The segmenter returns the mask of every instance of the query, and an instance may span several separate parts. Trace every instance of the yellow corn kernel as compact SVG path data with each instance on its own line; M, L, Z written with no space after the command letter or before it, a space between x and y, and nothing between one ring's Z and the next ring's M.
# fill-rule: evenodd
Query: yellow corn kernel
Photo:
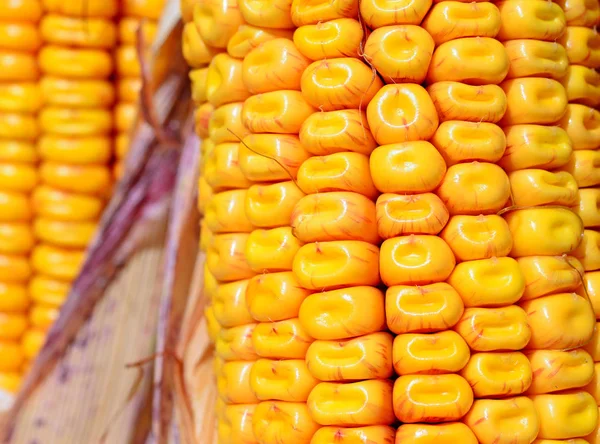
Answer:
M257 405L251 404L249 405L229 405L225 406L224 419L228 427L230 441L223 441L221 442L244 443L255 443L255 441L252 429L252 418Z
M32 266L35 271L55 279L71 281L76 277L83 262L85 255L85 251L63 249L45 244L40 244L33 249L31 257Z
M488 259L494 257L502 257L508 255L512 247L512 237L507 224L500 216L494 215L465 216L458 215L451 218L439 236L446 242L452 250L456 258L461 261L470 261L480 259ZM472 266L462 265L465 269Z
M302 26L296 29L293 36L293 41L300 52L307 58L314 61L316 60L329 59L343 57L359 57L359 48L364 36L364 32L360 23L356 20L352 18L340 18L332 20L309 25Z
M60 307L65 301L70 291L71 285L66 282L46 277L42 275L35 275L29 282L28 290L31 298L34 303L46 304L51 306Z
M494 4L485 2L468 4L466 3L443 1L433 6L426 17L421 24L426 31L430 34L437 45L456 39L467 37L495 37L499 30L501 25L501 17L498 9Z
M51 44L65 46L73 46L89 48L112 49L115 45L117 37L116 28L111 21L102 18L84 17L86 18L71 17L55 14L46 14L40 23L40 34L45 44Z
M506 352L502 353L476 353L472 355L469 361L460 373L470 384L476 398L484 398L513 395L517 395L526 391L532 383L533 374L530 362L524 354L517 352Z
M513 248L511 252L511 257L546 255L551 256L564 254L573 251L579 244L583 235L583 225L580 218L569 209L561 208L533 208L510 211L504 217L508 224L513 237Z
M340 340L369 334L380 331L385 328L384 303L384 295L380 290L374 287L364 287L356 286L348 288L316 293L306 297L300 307L298 317L303 327L310 336L319 340Z
M50 107L45 107L41 112L39 116L40 129L44 132L50 134L75 137L105 135L111 132L113 125L113 120L110 110L98 109L81 110L68 108Z
M514 172L509 175L513 199L513 204L519 206L531 206L550 205L573 206L577 201L578 186L575 180L571 174L564 172L559 172L555 173L541 169L527 169Z
M59 313L59 309L55 307L47 306L40 304L35 304L31 309L29 316L29 323L34 327L42 329L47 329L58 319Z
M296 402L306 401L312 389L316 386L318 382L310 372L304 359L279 360L259 359L253 364L250 374L250 385L253 392L259 400L276 400Z
M241 117L243 124L250 132L259 133L298 134L302 124L309 116L315 112L314 108L306 102L301 92L289 90L280 90L266 93L253 95L244 102Z
M260 134L252 134L245 137L240 145L238 159L239 166L248 180L258 182L269 182L296 179L297 172L301 165L309 156L297 135Z
M256 354L262 357L278 359L304 359L309 346L315 340L309 337L298 318L275 322L265 323L260 323L255 327L252 337L252 341Z
M63 2L59 0L42 0L41 3L45 11L69 16L82 17L103 17L110 18L115 16L118 11L118 4L117 0L88 0L84 5L80 2Z
M580 385L584 391L591 394L597 404L599 403L600 397L600 378L599 380L600 374L600 363L594 363L592 367L593 367L592 375L593 375L588 385L584 387L584 386ZM589 357L590 362L592 357Z
M256 324L248 324L229 328L221 328L215 342L216 355L225 361L241 360L242 361L253 361L258 357L254 351L252 344L252 333Z
M243 74L243 70L242 61L231 57L228 54L222 53L214 56L211 61L208 70L206 84L206 95L207 99L213 106L218 107L225 104L235 102L241 102L250 96L247 88L242 80Z
M400 285L420 285L443 281L449 277L456 263L454 255L446 242L437 236L425 235L411 235L388 239L381 244L380 267L381 279L387 286Z
M38 137L40 130L38 123L34 117L26 114L8 113L0 113L0 137L8 139L13 139L31 141L35 140Z
M138 118L138 112L139 110L137 104L127 103L121 102L116 105L114 109L114 129L119 132L127 132L131 130L134 126Z
M44 345L46 340L46 331L38 329L29 329L23 336L21 340L20 348L22 349L22 353L23 357L29 360L33 359L37 356Z
M463 337L471 349L475 351L520 350L528 344L532 335L532 329L529 325L527 313L520 307L512 305L498 308L466 308L460 321L454 326L454 330Z
M254 319L261 322L267 322L278 321L293 318L298 316L302 302L310 295L310 291L303 289L298 283L293 273L289 272L270 273L258 275L252 278L248 284L245 298L248 309ZM306 323L302 322L305 327ZM308 332L312 335L312 331Z
M14 372L19 371L24 359L23 353L24 355L25 350L22 351L19 343L11 341L0 340L0 372Z
M313 419L318 423L322 425L361 426L370 425L389 425L395 421L392 402L393 390L393 383L389 380L366 380L352 383L342 383L322 382L313 389L307 400L307 405Z
M531 256L527 257L518 258L517 261L525 278L526 286L521 301L529 300L554 293L568 292L572 292L579 288L581 284L581 277L584 272L582 265L577 259L571 256Z
M209 144L215 145L214 144L211 139L207 139L209 135L209 127L210 119L216 107L209 103L205 103L199 106L198 106L194 114L194 121L195 125L194 128L197 135L203 140L202 145L203 147ZM207 153L211 151L206 150Z
M64 77L78 79L104 79L111 75L113 71L113 61L111 56L108 52L98 49L78 49L60 46L48 45L41 49L38 59L41 70L46 74L59 77Z
M37 83L22 82L18 83L8 83L0 85L0 112L5 112L9 113L20 112L34 113L38 111L42 104L42 99L40 95L40 91Z
M207 100L206 95L206 84L208 73L208 67L193 69L189 71L189 77L191 85L191 96L193 101L198 104L205 102Z
M330 426L326 427L321 427L313 436L311 444L328 444L332 443L347 444L359 444L372 442L374 443L393 444L395 435L394 428L387 426L380 425L376 426L367 426L350 428Z
M585 294L589 299L597 319L600 318L600 272L589 272L584 275Z
M25 314L11 313L0 313L0 341L15 341L22 337L28 326L27 316Z
M7 20L31 22L37 22L40 18L42 14L42 6L39 0L18 0L4 3L0 6L0 16Z
M506 150L503 157L498 163L506 172L529 168L555 169L568 163L572 153L572 144L569 136L566 131L559 127L555 126L529 125L515 125L503 128L506 135Z
M97 229L97 222L71 222L59 221L40 217L35 220L33 226L33 232L38 240L52 244L56 246L68 248L86 248L92 239Z
M22 193L16 192L4 191L0 190L0 222L21 222L30 220L32 216L32 209L27 195Z
M392 332L399 334L413 332L430 332L444 330L451 328L460 320L464 310L464 306L462 300L456 291L448 283L436 283L423 286L395 286L387 289L385 301L386 306L385 310L388 327Z
M126 16L130 16L144 18L157 21L161 16L161 15L165 0L124 0L122 6L122 14Z
M209 1L200 2L195 5L193 13L193 17L194 23L202 39L209 45L218 48L226 48L229 40L235 33L238 27L244 22L238 6L238 2L234 0L207 0Z
M542 394L582 387L591 382L594 375L594 363L592 358L589 353L582 349L569 350L571 351L547 350L526 351L526 355L530 361L533 374L533 381L526 393L530 395Z
M214 194L211 187L206 181L205 177L202 174L198 180L198 189L197 204L198 210L200 214L206 216L207 207L213 197ZM243 208L243 204L240 209L241 213L237 213L244 219L246 218L245 214L242 210ZM244 203L245 201L245 193L244 195ZM237 211L238 207L234 207Z
M212 306L207 306L204 312L206 322L206 326L209 338L210 338L211 342L215 343L220 333L221 327L214 314L214 310Z
M208 184L212 187L215 192L221 191L233 188L247 188L252 184L244 175L240 163L242 160L241 148L239 143L222 143L214 147L206 156L204 174Z
M273 444L287 441L296 444L310 444L312 438L314 434L319 427L312 418L306 403L295 403L276 401L269 401L258 404L252 417L254 437L259 442Z
M235 361L223 363L221 375L217 376L217 383L219 395L227 404L250 404L258 401L250 386L250 372L255 362Z
M569 26L559 41L566 49L570 64L573 65L583 65L594 69L600 65L600 50L599 46L600 38L595 28L591 28L578 26Z
M594 362L600 362L600 321L595 326L592 336L590 340L583 348L591 355Z
M37 180L36 170L34 166L23 164L0 163L0 189L15 192L29 192L35 187Z
M568 163L561 167L561 170L569 172L575 179L579 187L593 187L600 184L600 151L596 150L577 150L579 151L574 151Z
M249 132L242 122L242 108L244 104L237 102L223 105L215 109L210 118L208 128L208 134L214 144L228 143L237 143L246 136Z
M508 79L500 85L506 94L508 107L500 123L503 126L522 124L550 124L559 121L566 113L568 101L564 87L557 81L552 79L532 78Z
M540 429L540 421L533 403L529 398L523 396L499 400L487 399L481 399L474 402L472 408L464 419L465 424L474 432L480 444L501 444L533 442L537 436Z
M27 310L29 303L29 294L26 286L19 284L0 282L0 312L6 313L15 312L21 312Z
M377 199L376 210L377 227L380 237L386 239L409 234L438 234L448 222L449 216L448 210L436 194L429 193L407 195L393 194L383 194Z
M501 26L497 38L502 41L518 39L527 39L553 41L560 37L564 32L566 28L566 20L565 15L561 7L553 3L549 3L542 0L509 0L501 2L497 5L500 11L501 19Z
M92 80L68 79L46 76L39 83L40 88L45 104L49 106L76 108L110 107L113 103L115 99L115 93L113 85L109 81L103 80Z
M358 6L355 1L349 0L313 0L309 2L305 2L301 0L292 0L291 16L293 24L297 27L305 25L319 23L346 17L355 17L358 13Z
M360 194L347 192L330 192L319 194L306 195L297 202L292 213L290 222L294 236L303 242L331 241L336 240L358 240L378 244L379 238L377 231L377 225L374 202Z
M47 186L44 185L36 187L32 195L32 204L39 216L61 221L69 221L74 222L87 221L96 219L100 216L103 206L103 201L93 196L88 196L81 194L73 194L54 189Z
M275 29L268 27L262 27L263 23L258 26L253 26L246 24L239 26L235 34L230 39L227 46L227 51L230 56L235 58L242 59L251 51L263 43L270 40L278 38L286 38L291 40L293 35L293 30L285 29Z
M557 349L562 350L580 347L586 344L592 337L595 324L595 317L587 299L574 293L560 293L524 302L520 305L527 314L528 322L532 332L531 339L527 345L527 349Z
M460 442L462 444L479 444L472 431L464 424L460 422L448 422L440 424L404 424L399 427L396 433L396 444L452 444Z
M404 24L412 24L419 25L427 13L433 3L429 0L420 1L414 0L364 0L360 2L360 12L361 16L369 26L374 29L389 25Z
M495 123L501 120L507 108L507 98L502 88L496 85L491 85L473 86L458 82L438 82L426 88L435 106L440 121L459 120L474 122L488 122Z
M569 65L566 51L563 46L555 42L547 42L539 40L524 39L504 42L504 46L508 55L510 61L510 65L507 78L536 77L545 77L559 80L568 73Z
M15 282L20 283L25 282L28 280L32 273L31 267L27 256L8 255L0 254L0 281L11 283Z
M13 81L17 79L24 81L36 81L39 75L39 70L35 56L31 54L13 51L0 50L0 82Z
M3 20L9 20L0 24L0 41L3 48L11 50L27 52L34 52L38 50L42 42L36 23L32 22L29 23L25 22L18 23L3 15L2 16Z
M334 289L347 286L374 285L379 285L379 247L360 241L332 241L330 242L320 242L307 244L300 248L294 260L293 271L300 284L305 288L313 290Z
M322 156L313 156L302 163L297 173L297 184L304 193L311 194L333 191L346 191L358 193L371 199L375 199L379 194L372 181L369 163L369 157L360 153L350 152L340 152Z
M600 6L597 0L558 0L556 3L561 6L565 14L567 24L571 26L594 26L600 18Z
M256 227L271 228L282 226L289 226L291 218L295 205L304 195L304 194L293 181L288 181L271 184L263 185L253 185L247 190L245 204L245 212L249 222Z
M463 339L456 332L450 330L442 332L429 334L402 334L395 337L393 345L393 354L394 368L399 375L416 374L438 374L458 372L468 363L470 355L469 348Z
M233 281L252 277L254 273L250 268L244 254L249 234L244 233L231 233L215 235L207 252L207 262L209 269L219 281Z
M595 230L585 230L580 244L572 253L574 257L578 258L583 266L585 271L593 271L600 268L600 233Z
M314 155L324 155L347 151L361 153L367 155L373 151L377 144L371 133L365 112L357 109L349 109L315 113L308 117L302 126L299 135L302 146L310 153Z
M349 108L361 108L369 104L383 84L380 78L376 76L370 68L359 59L351 57L346 57L315 61L304 70L301 77L301 86L302 94L309 104L323 111L331 111Z
M118 29L118 39L121 44L130 45L136 45L138 40L137 36L138 30L141 29L144 40L147 44L153 41L156 36L158 27L156 22L152 20L146 20L130 16L122 16L119 18Z
M566 90L568 99L570 103L577 103L592 107L597 107L600 103L600 73L593 69L583 66L573 65L569 67L565 77L561 81Z
M600 225L600 190L595 188L580 189L578 203L573 209L581 218L585 227L596 227Z
M16 393L21 385L22 377L20 372L0 372L0 391L7 391L10 393Z
M395 381L393 390L394 400L394 410L396 417L402 422L406 423L454 421L463 417L469 410L473 402L473 392L467 381L459 375L453 374L443 375L407 375L401 376Z
M391 377L393 373L392 362L392 336L386 332L379 332L345 340L329 341L318 340L312 343L306 354L306 364L310 370L311 374L321 381L352 381L364 379L385 379Z
M252 323L254 320L250 314L246 305L245 298L246 291L248 284L248 279L227 283L220 283L216 289L216 291L213 295L213 304L215 316L222 327L226 328L238 326Z
M558 124L565 129L572 141L574 150L582 150L595 149L600 143L600 111L584 105L578 104L569 104L563 118Z
M201 38L197 28L194 23L190 22L184 25L182 33L182 50L184 58L188 65L193 68L201 68L205 65L211 62L211 59L220 52L219 49L208 46L202 38ZM129 43L129 45L134 45L135 41Z
M246 259L251 269L256 272L274 272L291 270L295 255L303 243L300 239L293 235L293 229L290 227L280 227L267 230L258 229L253 231L248 238L245 251Z
M245 206L247 190L243 189L231 190L213 194L206 204L205 220L208 228L212 233L245 232L251 232L253 228L245 213Z
M211 272L209 271L208 266L205 261L204 265L203 280L203 290L208 297L208 299L212 301L214 299L219 287L219 283Z
M214 234L211 230L209 230L204 219L200 223L200 238L199 247L201 251L205 253L208 251L209 245L211 245Z
M0 223L0 253L5 254L16 254L14 255L26 254L31 250L35 243L32 230L28 223Z
M308 67L310 61L300 53L292 41L284 38L277 38L262 43L247 54L244 58L241 71L243 83L250 93L255 94L281 90L300 90L304 70ZM309 103L309 98L305 97Z
M538 415L540 427L538 438L557 439L566 439L586 436L593 431L598 421L598 408L594 399L589 393L582 391L563 394L552 394L536 395L531 397Z
M130 102L135 102L138 100L142 87L142 80L139 78L121 78L117 80L117 95L119 101Z
M286 0L267 1L261 0L239 0L239 8L245 22L255 26L261 26L265 24L269 24L274 28L293 28L294 25L291 19L291 12L292 0Z

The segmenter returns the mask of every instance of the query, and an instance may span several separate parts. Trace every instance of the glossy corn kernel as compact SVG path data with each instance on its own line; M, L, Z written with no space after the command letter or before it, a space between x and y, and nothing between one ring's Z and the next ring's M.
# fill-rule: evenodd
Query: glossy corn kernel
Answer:
M259 403L256 408L252 418L254 437L260 442L272 443L286 439L298 444L310 444L312 438L314 434L319 427L316 422L312 418L306 403L298 403L275 401L267 401Z
M406 195L386 193L379 196L376 203L377 229L381 238L386 239L409 234L426 234L434 235L439 233L449 220L449 212L438 196L432 193L427 193Z
M529 300L554 293L571 292L580 287L581 283L581 277L584 272L582 265L577 259L571 256L531 256L519 258L517 260L525 278L526 284L522 300Z
M297 318L268 323L259 323L253 331L252 340L255 352L262 357L281 359L301 359L305 357L307 349L313 341L313 338L309 337L298 318Z
M215 294L213 296L213 304L215 316L221 325L226 328L252 323L253 319L249 312L245 302L245 295L248 284L248 280L239 280L227 283L221 283L217 286ZM210 272L216 277L219 275Z
M253 185L247 191L245 205L245 212L249 222L256 227L271 228L290 225L290 220L296 203L304 197L304 194L293 181L285 181L267 185Z
M438 45L451 40L467 37L495 37L499 31L501 24L501 18L499 10L494 4L485 2L475 3L464 3L458 2L442 1L431 8L428 15L421 24L426 31L430 34Z
M471 430L464 424L460 422L449 422L438 424L404 424L399 427L396 433L396 439L395 444L450 444L458 442L466 444L478 444L477 439Z
M344 57L358 57L360 44L363 38L363 28L357 20L349 18L339 18L331 20L303 26L296 29L293 36L293 41L300 52L306 57L311 60L317 60Z
M342 444L359 444L365 442L373 442L394 444L395 430L388 426L368 426L348 428L349 427L340 427L328 426L326 427L321 427L313 436L311 444L328 444L336 441Z
M371 28L378 28L383 26L401 24L420 24L430 7L432 2L429 0L422 1L408 0L394 1L396 0L366 0L360 2L360 14Z
M219 357L226 361L238 360L249 361L257 359L257 356L254 352L251 340L255 324L247 324L235 327L220 329L215 345L216 353ZM213 310L211 310L213 315L218 322Z
M540 421L540 427L538 438L555 439L566 439L586 436L593 431L598 420L598 410L597 405L593 397L587 392L580 391L563 394L553 394L537 395L530 397L532 399Z
M269 27L263 27L264 23L257 26L253 26L246 24L239 26L237 32L229 39L227 51L230 56L241 59L245 57L250 51L265 42L277 38L283 38L292 39L292 30L284 29L276 29Z
M541 394L576 388L585 386L592 381L595 371L592 356L583 349L575 349L570 351L548 350L543 350L527 351L526 355L531 364L531 369L533 373L533 380L527 392L529 394Z
M250 385L252 390L259 400L277 400L295 402L306 401L311 391L318 382L309 371L307 364L303 359L276 360L260 359L253 364L250 376Z
M210 46L221 48L225 48L229 40L237 30L238 27L244 22L236 1L232 0L223 1L215 0L211 0L205 2L199 3L194 7L193 16L194 23L202 39Z
M435 83L426 89L429 94L437 112L440 121L457 120L472 122L486 122L497 123L502 119L507 109L507 98L503 89L496 85L473 86L458 82L443 81Z
M525 39L553 41L560 37L564 32L566 28L566 20L565 15L561 7L557 4L544 2L543 0L528 1L524 0L507 0L499 3L498 6L501 17L501 26L497 38L502 41L517 39Z
M291 270L295 255L304 242L293 235L293 229L290 227L280 227L268 230L254 230L250 235L247 242L245 252L246 259L251 269L257 272L262 272L266 271L273 272Z
M316 110L308 104L299 91L285 90L280 90L252 96L244 102L241 118L245 126L250 132L257 133L298 134L302 123Z
M223 364L222 370L217 378L217 383L220 397L228 403L235 404L245 404L256 403L257 399L250 387L250 373L254 363L242 361L231 361Z
M449 221L440 235L440 237L446 241L458 260L465 261L507 256L512 248L512 237L507 224L500 216L494 215L483 216L485 215L473 216L464 215L462 216L453 216ZM461 267L469 267L466 264Z
M476 398L500 397L517 395L525 392L530 387L533 377L532 365L524 354L517 352L502 352L498 353L476 353L471 356L469 361L461 371L461 375L469 382Z

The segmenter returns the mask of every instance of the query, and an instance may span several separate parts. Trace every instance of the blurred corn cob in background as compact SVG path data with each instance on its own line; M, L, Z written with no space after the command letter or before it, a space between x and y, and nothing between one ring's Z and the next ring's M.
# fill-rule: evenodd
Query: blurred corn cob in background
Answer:
M0 390L15 392L19 386L22 374L28 366L20 343L28 325L27 312L30 302L27 285L32 272L29 262L29 255L34 245L32 222L33 211L30 195L37 183L36 162L38 158L35 145L39 130L36 113L40 110L41 105L36 54L41 44L41 39L38 24L42 14L41 4L36 0L16 0L0 4Z

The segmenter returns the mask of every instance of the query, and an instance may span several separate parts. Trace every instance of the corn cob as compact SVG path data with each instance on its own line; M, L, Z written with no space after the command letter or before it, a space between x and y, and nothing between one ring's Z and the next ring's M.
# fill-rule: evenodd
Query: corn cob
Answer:
M86 3L88 7L83 11L79 2L60 2L45 0L43 4L45 12L40 25L43 46L39 54L38 61L42 74L40 88L43 106L39 116L40 136L37 147L41 163L39 168L40 182L33 193L32 200L35 216L33 227L38 244L31 255L31 264L35 274L30 283L29 289L33 303L29 316L31 326L24 338L24 350L28 359L32 359L43 344L46 331L51 325L69 291L71 281L76 277L88 244L94 233L101 212L111 187L111 176L108 164L112 157L112 137L113 121L111 108L116 94L110 79L114 64L111 54L116 42L117 31L112 19L117 11L117 2L93 0Z
M28 325L27 311L30 301L27 284L31 274L28 257L34 244L34 239L31 222L33 212L30 202L30 195L37 182L35 141L39 132L36 114L41 106L37 81L39 76L36 60L36 55L41 43L38 25L41 14L41 4L37 1L19 0L0 6L0 232L0 391L14 392L18 389L22 374L26 369L27 363L20 343Z

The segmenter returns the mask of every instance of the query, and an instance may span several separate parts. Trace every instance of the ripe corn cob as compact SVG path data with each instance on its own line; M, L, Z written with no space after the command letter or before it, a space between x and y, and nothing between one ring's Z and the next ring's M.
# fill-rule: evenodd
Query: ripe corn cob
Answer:
M41 105L37 83L39 75L36 60L36 54L41 42L37 23L41 16L41 4L37 1L18 0L0 6L0 391L17 391L26 363L20 342L28 326L27 310L30 302L27 286L31 271L27 258L35 242L31 226L32 212L29 197L37 182L35 141L39 132L36 115Z
M58 314L59 309L68 293L71 281L76 277L88 244L92 237L111 186L111 174L108 164L112 156L112 107L115 96L113 84L109 79L113 71L112 51L115 47L117 32L113 19L117 12L117 1L95 0L84 2L87 6L83 11L79 2L61 2L46 0L43 4L45 12L40 25L43 44L38 60L42 75L40 86L43 107L39 115L40 135L37 148L41 163L39 168L40 182L33 193L32 200L35 214L34 233L38 243L32 253L31 262L35 275L30 282L29 289L33 303L29 316L31 327L23 338L27 359L33 358L43 343L46 332Z

